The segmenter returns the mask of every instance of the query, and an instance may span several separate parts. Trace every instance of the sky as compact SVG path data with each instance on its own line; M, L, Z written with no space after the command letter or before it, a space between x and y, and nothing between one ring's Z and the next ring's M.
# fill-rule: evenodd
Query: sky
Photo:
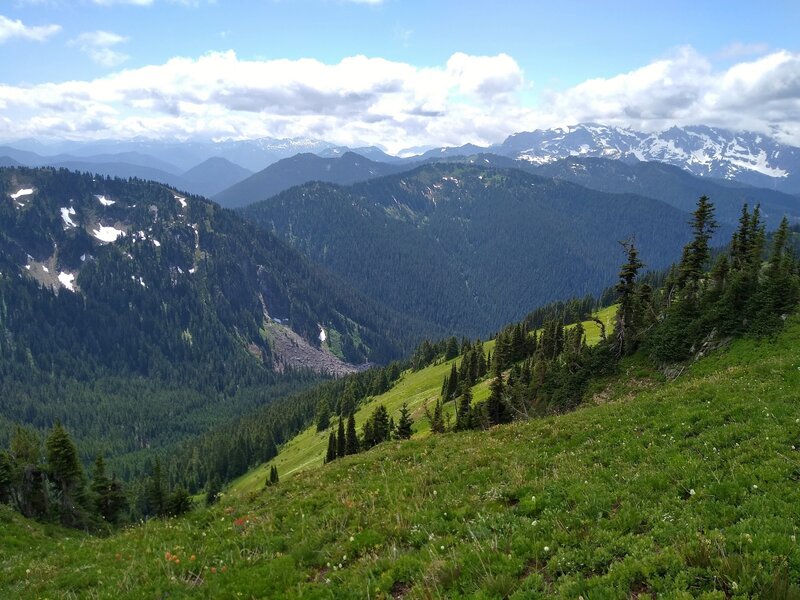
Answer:
M353 146L378 145L394 153L408 147L500 142L511 133L591 121L655 132L673 125L702 124L763 132L800 146L800 2L720 2L562 1L259 0L0 0L0 140L182 139L222 139L308 137Z

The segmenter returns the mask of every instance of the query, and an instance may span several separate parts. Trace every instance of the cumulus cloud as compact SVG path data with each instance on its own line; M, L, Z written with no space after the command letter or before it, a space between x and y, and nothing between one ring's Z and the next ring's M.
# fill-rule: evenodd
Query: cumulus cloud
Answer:
M313 59L287 60L242 60L233 51L207 54L197 58L174 58L165 63L120 71L92 81L75 81L19 87L0 85L0 137L9 140L25 137L120 138L139 136L158 138L201 138L312 137L349 145L379 144L394 152L409 146L496 142L516 131L594 121L652 131L675 125L704 124L775 134L788 143L800 144L800 54L780 51L722 68L687 46L639 68L613 77L588 80L563 91L543 91L536 106L524 103L531 86L517 62L506 54L480 57L456 52L443 64L426 68L380 58L352 56L330 65ZM95 32L86 40L105 41L97 47L110 48L121 42L120 36Z
M128 38L112 32L101 30L81 33L72 43L76 45L96 63L107 68L118 66L127 60L129 56L114 49L114 47L127 41Z
M61 25L52 24L36 26L30 26L25 24L19 19L13 20L0 14L0 43L15 39L21 39L41 42L61 31Z
M800 54L781 50L753 60L741 62L717 71L712 62L688 46L677 50L669 57L655 61L641 68L610 78L588 80L566 91L548 94L536 119L573 123L590 120L633 127L651 131L677 124L706 124L735 129L744 129L781 135L788 142L800 146Z

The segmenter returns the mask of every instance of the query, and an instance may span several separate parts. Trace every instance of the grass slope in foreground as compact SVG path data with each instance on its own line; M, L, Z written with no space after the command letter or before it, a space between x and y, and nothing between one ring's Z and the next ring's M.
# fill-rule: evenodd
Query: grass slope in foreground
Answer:
M201 509L178 520L150 522L105 539L90 539L69 531L58 536L3 509L0 513L0 597L98 598L102 597L315 598L526 598L547 596L625 598L656 594L671 597L797 597L800 560L796 536L800 527L800 444L800 319L793 318L776 341L739 340L728 349L694 364L680 379L667 383L636 361L623 363L623 375L597 391L592 401L574 413L492 429L392 443L297 476L245 499L230 496L211 510Z
M377 406L383 404L389 413L397 421L402 403L407 403L414 422L414 437L424 437L430 434L430 423L425 416L425 403L432 412L436 400L440 397L442 382L445 376L449 375L452 363L460 364L461 357L429 366L416 372L407 371L390 390L359 407L355 414L356 425L359 432L364 423L371 415ZM263 487L272 465L276 465L281 478L289 477L301 471L322 466L328 443L329 431L318 432L313 425L281 447L278 455L271 461L261 465L238 478L230 486L228 491L232 493L246 493L256 491ZM473 386L473 403L482 402L489 397L491 376ZM609 334L613 329L617 305L599 310L595 316L604 323ZM587 343L592 346L600 341L600 328L595 321L584 321ZM443 406L445 419L455 420L455 404L450 402ZM495 340L484 342L484 353L494 352ZM338 420L331 419L332 426L336 428Z

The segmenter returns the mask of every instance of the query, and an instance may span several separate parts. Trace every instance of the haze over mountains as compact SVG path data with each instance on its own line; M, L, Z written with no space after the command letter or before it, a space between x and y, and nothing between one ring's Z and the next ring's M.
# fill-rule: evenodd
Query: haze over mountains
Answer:
M65 142L49 146L28 139L0 148L0 162L6 166L54 166L118 177L135 177L162 182L177 189L213 198L224 206L237 207L265 199L290 187L314 180L346 184L407 170L422 162L438 161L484 154L490 162L519 168L545 167L566 158L599 158L618 161L631 165L640 162L658 162L674 166L699 177L724 180L792 194L800 194L800 149L782 144L767 136L703 126L673 127L662 132L644 133L630 129L593 124L581 124L570 127L516 133L500 143L486 147L470 144L454 147L434 148L413 156L392 156L376 147L349 148L314 139L266 139L216 142L162 142L146 140L92 142ZM513 163L498 162L491 156L512 159ZM538 172L547 175L556 171L546 168Z

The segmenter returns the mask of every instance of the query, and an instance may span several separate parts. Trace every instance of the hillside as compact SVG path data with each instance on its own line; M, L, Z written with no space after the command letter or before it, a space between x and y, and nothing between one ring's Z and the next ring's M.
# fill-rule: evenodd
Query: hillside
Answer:
M199 510L179 520L152 521L103 539L65 533L28 522L0 506L2 527L0 595L14 597L115 596L223 597L228 596L373 598L595 596L621 598L661 595L673 597L796 597L800 565L794 533L799 526L796 400L786 391L800 387L800 321L794 317L773 341L742 340L692 365L682 377L668 382L635 358L623 363L620 377L597 387L589 404L570 414L498 427L488 432L455 433L390 444L281 482L278 486L246 497L227 497L218 508Z
M775 190L747 186L731 181L697 177L678 167L655 161L628 163L624 161L599 158L571 157L542 165L531 165L527 167L533 172L543 176L560 178L589 188L612 193L632 193L658 199L679 209L690 212L697 197L704 194L713 198L718 220L734 225L740 217L742 204L748 203L751 207L760 204L764 219L769 228L776 228L784 214L793 222L800 220L800 205L795 197Z
M243 207L271 197L294 186L300 185L313 181L319 181L340 184L349 184L403 171L412 167L407 164L392 164L375 161L351 152L346 152L340 156L322 157L309 153L303 153L277 161L260 171L234 184L213 196L214 200L224 207L231 208Z
M0 440L6 441L13 421L44 429L59 419L75 433L86 455L161 447L317 380L311 371L325 375L353 372L368 362L385 362L405 352L427 327L364 298L272 236L259 233L239 217L200 197L178 195L174 190L155 183L106 179L49 169L1 169L0 174L0 404Z
M618 241L635 236L643 250L643 260L651 270L664 268L677 258L687 237L687 214L658 201L640 196L599 192L564 181L546 179L517 170L462 163L440 163L346 187L315 183L296 187L266 201L244 208L240 214L263 229L275 233L307 256L342 277L356 289L404 314L415 314L446 329L484 337L509 321L519 320L532 307L562 298L599 293L616 274L620 252Z
M447 361L442 361L415 372L409 371L388 391L361 405L355 413L356 426L359 431L378 405L383 405L396 422L402 405L407 404L416 423L414 438L425 437L430 434L430 422L425 416L426 403L431 411L440 394L443 380L448 374L453 364L462 361L460 357ZM318 432L313 425L280 448L276 458L254 469L233 482L228 489L229 493L244 493L256 491L262 487L271 467L275 466L283 478L290 477L302 471L322 466L328 439L328 431ZM587 344L594 345L600 340L600 328L594 321L584 321L581 325L585 328ZM612 306L601 310L595 316L605 324L607 332L613 329L616 307ZM473 400L480 403L489 396L489 378L473 386ZM444 406L447 419L454 420L454 403L449 403ZM495 340L484 342L484 351L488 353L494 350Z

